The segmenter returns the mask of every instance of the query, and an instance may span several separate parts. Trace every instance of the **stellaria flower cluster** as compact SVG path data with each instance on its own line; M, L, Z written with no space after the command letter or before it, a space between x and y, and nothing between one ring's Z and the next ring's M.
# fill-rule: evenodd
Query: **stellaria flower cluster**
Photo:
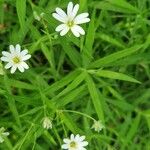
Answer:
M4 138L8 136L9 134L9 132L5 132L5 128L3 127L1 127L0 130L0 143L3 143L4 142Z
M4 51L2 51L2 55L3 55L1 58L2 61L7 62L6 66L5 64L5 69L7 69L11 68L11 71L9 71L13 74L18 68L20 72L24 72L26 68L27 70L29 67L26 63L25 61L31 58L31 56L32 55L28 54L28 50L26 49L25 49L21 51L21 47L18 43L16 46L10 45L9 48L10 52Z
M55 30L58 32L60 32L60 35L63 36L65 35L71 30L74 36L79 37L81 36L79 35L85 35L85 32L83 28L78 25L86 23L90 21L90 18L88 18L89 14L87 12L77 15L79 8L79 4L74 5L72 2L69 2L67 8L67 13L64 12L61 8L57 7L55 10L56 12L51 15L57 20L63 23L58 26L57 26ZM2 54L1 61L7 62L6 66L5 64L5 69L7 69L11 68L11 71L9 71L13 74L17 69L21 72L24 72L26 68L27 70L29 67L25 61L31 58L31 55L29 54L27 49L25 49L21 51L21 47L18 43L16 46L10 45L9 48L10 52L4 51L2 51ZM40 16L38 16L36 11L34 11L33 14L36 20L40 21L43 16L44 13L41 13Z
M85 12L78 15L79 5L79 4L74 5L72 2L69 2L67 8L67 12L63 11L61 8L57 7L52 15L55 19L61 22L61 24L57 26L55 30L56 32L60 32L61 37L62 36L66 35L69 31L71 31L75 37L80 37L81 35L85 35L84 29L79 25L90 22L89 13ZM29 69L29 67L26 61L31 58L31 55L29 54L27 49L25 49L21 50L21 46L18 44L14 45L10 45L9 48L9 52L5 51L2 51L2 55L1 60L2 61L6 62L5 69L9 69L12 74L18 69L21 73L25 71L25 69ZM78 133L77 135L71 134L70 138L66 138L63 140L64 144L62 145L62 149L75 150L86 150L86 148L85 148L88 144L87 140L86 142L85 140L85 136L80 136ZM44 129L52 129L52 122L50 118L46 117L45 117L42 124ZM8 136L10 132L4 132L5 130L4 128L0 128L0 143L4 142L4 137ZM98 132L101 131L103 127L101 123L99 121L94 123L92 127L93 128ZM44 12L39 15L34 10L33 14L36 20L40 21L43 16Z
M85 140L85 136L80 136L78 133L77 135L71 134L70 138L66 138L63 140L65 144L62 145L62 149L75 150L86 150L84 147L88 145L88 142L87 141L83 141Z
M80 15L77 15L79 8L79 4L76 4L74 7L72 2L69 2L67 9L67 13L65 13L62 9L57 7L55 11L56 11L56 12L52 14L55 19L63 23L59 25L56 29L57 32L60 32L60 35L63 36L68 33L69 30L71 30L74 35L74 36L79 37L81 36L79 35L84 35L85 33L85 32L82 27L78 26L81 24L83 24L88 22L91 20L88 18L89 14L87 12L79 14Z

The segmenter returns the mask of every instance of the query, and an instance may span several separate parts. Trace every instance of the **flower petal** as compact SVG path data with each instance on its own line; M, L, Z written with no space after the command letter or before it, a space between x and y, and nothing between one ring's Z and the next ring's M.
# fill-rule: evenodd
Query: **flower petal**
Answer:
M20 45L18 43L15 48L17 53L20 53L21 49Z
M71 134L70 139L73 140L74 140L75 137L74 134Z
M10 45L9 48L11 53L14 53L15 49L16 48L12 45Z
M10 57L11 54L9 52L3 51L2 50L2 55L7 56L5 57Z
M83 147L88 145L88 142L86 141L84 141L79 144Z
M8 69L12 67L12 63L8 62L10 63L8 63L5 65L5 69Z
M28 54L28 50L27 49L23 49L25 50L21 51L21 55L24 56L27 54Z
M66 24L60 24L60 25L56 27L55 31L59 32L63 30L66 26Z
M67 18L67 16L65 12L60 8L57 7L56 10L57 14L62 17L65 18Z
M60 33L61 36L64 36L66 33L67 35L67 33L69 30L70 29L66 26Z
M79 4L76 4L73 9L72 12L71 16L74 18L76 16L79 9Z
M16 66L12 66L11 71L12 74L16 71L17 67Z
M78 26L79 25L74 25L71 29L71 30L76 37L80 37L80 34L83 35L85 34L85 32L82 27Z
M52 16L57 20L64 23L66 22L66 18L61 17L59 14L55 13L53 13Z
M75 24L81 24L85 23L90 22L90 19L88 18L85 18L81 19L75 19Z
M8 62L11 60L7 57L1 57L1 61Z
M80 35L78 31L77 32L76 28L72 27L71 30L74 35L74 36L79 37L80 37Z
M84 19L88 17L89 15L89 13L82 13L78 15L77 15L74 20L74 21Z
M31 58L31 56L32 55L28 54L24 56L23 56L22 60L25 61Z
M81 27L77 25L76 25L73 27L77 29L76 30L82 35L85 35L85 32L82 27Z
M80 139L80 141L83 141L85 138L85 136L81 136Z
M75 137L75 140L79 141L78 140L80 139L80 135L78 133Z
M67 12L67 14L69 17L72 13L73 7L73 3L71 2L68 3Z
M68 144L69 142L70 144L70 139L65 138L64 140L63 138L64 143Z
M1 134L4 136L8 136L9 134L9 132L5 132Z
M60 147L63 149L69 149L69 145L68 144L64 144Z
M20 72L24 72L24 67L22 65L18 65L18 68Z
M4 140L0 135L0 143L3 143L4 141Z
M30 68L29 67L27 63L23 62L20 64L26 69Z

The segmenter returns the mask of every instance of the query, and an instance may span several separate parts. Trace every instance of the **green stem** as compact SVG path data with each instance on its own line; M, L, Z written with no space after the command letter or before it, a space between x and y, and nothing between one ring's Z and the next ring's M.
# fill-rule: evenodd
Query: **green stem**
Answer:
M27 137L29 134L31 130L34 125L35 124L31 124L31 125L26 134L23 140L22 140L21 144L18 149L19 150L20 150L22 146L27 138Z
M95 119L88 115L81 112L70 110L61 110L59 111L66 112L73 113L81 115L86 117L94 121L97 121Z

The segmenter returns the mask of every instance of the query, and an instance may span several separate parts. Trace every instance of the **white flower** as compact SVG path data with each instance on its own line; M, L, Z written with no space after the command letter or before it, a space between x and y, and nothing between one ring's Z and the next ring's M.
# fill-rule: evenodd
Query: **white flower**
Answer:
M99 132L104 128L106 127L102 124L102 122L101 121L97 121L95 120L92 126L92 130L93 129L98 132Z
M52 129L52 122L50 118L49 117L45 117L43 120L43 124L42 124L44 129L48 129L46 130L51 129Z
M76 4L74 7L72 2L69 2L67 9L67 14L60 8L56 8L56 12L52 14L54 18L63 23L57 27L56 30L58 32L60 32L60 35L63 36L68 33L69 30L71 30L73 34L77 37L81 36L79 35L84 35L85 33L85 32L82 27L79 26L79 24L81 24L89 22L91 20L88 18L89 14L87 13L82 13L78 15L77 14L77 13L79 9L79 4Z
M9 132L5 132L4 133L5 129L6 128L2 127L0 129L0 143L3 143L4 141L4 137L7 137L9 134Z
M80 136L78 133L76 136L72 134L71 135L69 140L68 138L63 140L65 144L62 145L62 149L75 150L86 150L84 147L88 145L88 143L89 142L85 141L84 142L85 136Z
M9 46L10 52L2 51L2 55L3 55L1 58L2 61L7 62L6 67L5 65L5 69L7 69L11 68L11 73L14 73L15 72L17 68L21 71L19 72L24 72L24 70L29 68L29 66L24 62L27 60L32 57L30 56L32 55L28 54L28 50L26 49L22 51L21 52L21 48L19 44L18 43L15 47L12 45Z

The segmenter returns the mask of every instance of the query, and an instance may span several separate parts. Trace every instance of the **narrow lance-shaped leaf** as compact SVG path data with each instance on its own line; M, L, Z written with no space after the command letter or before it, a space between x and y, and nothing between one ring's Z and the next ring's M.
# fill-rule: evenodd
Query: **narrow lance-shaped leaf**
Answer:
M58 107L62 107L68 104L69 103L73 102L74 100L78 100L78 97L84 94L84 90L86 89L85 85L81 85L83 86L78 87L69 93L65 95L66 96L59 98L61 99L54 100L51 102L55 102L57 106Z
M92 72L94 75L106 78L115 79L127 81L136 83L140 83L140 82L132 77L129 76L122 73L114 72L115 71L103 70L100 70L96 71L92 71Z
M74 133L82 133L83 131L79 128L78 128L76 124L72 119L72 118L69 114L65 113L63 114L60 115L60 116L62 120L69 130L70 130Z
M143 47L142 43L141 45L137 45L132 47L118 52L111 54L108 56L101 58L97 60L92 63L91 64L89 67L90 68L96 68L103 67L110 63L117 61L117 60L130 55L136 52L142 48Z
M96 87L96 86L93 80L89 74L87 74L86 79L86 81L90 95L95 109L99 119L103 121L104 123L104 115L103 110L102 103L97 90L98 90Z
M92 14L91 20L89 24L88 31L87 29L87 34L85 42L85 46L83 47L82 56L83 62L83 66L87 67L91 61L93 57L92 54L94 53L93 48L94 39L95 35L95 29L96 31L95 26L95 21L94 23L95 18L95 15L96 11L94 10Z
M4 21L4 0L1 0L0 3L0 23L1 25Z
M126 146L129 142L130 141L132 140L138 130L138 127L140 122L141 116L138 114L135 119L134 119L128 132L127 133L125 140L123 144L122 148Z
M44 90L45 95L46 94L54 92L65 86L69 83L75 79L73 78L75 78L79 75L80 71L78 70L76 70L72 72L63 78L59 81L58 81L51 85L47 88Z
M122 48L126 47L116 39L112 37L109 35L102 33L97 33L96 36L96 38L99 38L107 42L112 44L113 45L117 46L121 48Z
M81 58L78 51L72 47L71 46L69 42L68 44L68 41L63 37L61 37L60 40L61 43L64 43L62 45L63 49L70 59L75 66L80 67L81 67Z
M53 100L55 100L62 96L66 94L77 87L85 78L85 72L83 72L73 80L65 89L52 99Z
M97 2L99 1L91 2L91 5L89 6L94 6L95 8L105 10L117 12L129 14L138 14L140 11L135 7L129 3L124 0L106 0L108 1L103 1Z
M129 3L125 0L107 0L109 3L117 7L120 7L121 10L121 8L133 13L139 13L139 10L135 7Z
M20 25L23 32L24 32L25 23L26 9L26 0L16 0L16 5L17 13L19 20Z

